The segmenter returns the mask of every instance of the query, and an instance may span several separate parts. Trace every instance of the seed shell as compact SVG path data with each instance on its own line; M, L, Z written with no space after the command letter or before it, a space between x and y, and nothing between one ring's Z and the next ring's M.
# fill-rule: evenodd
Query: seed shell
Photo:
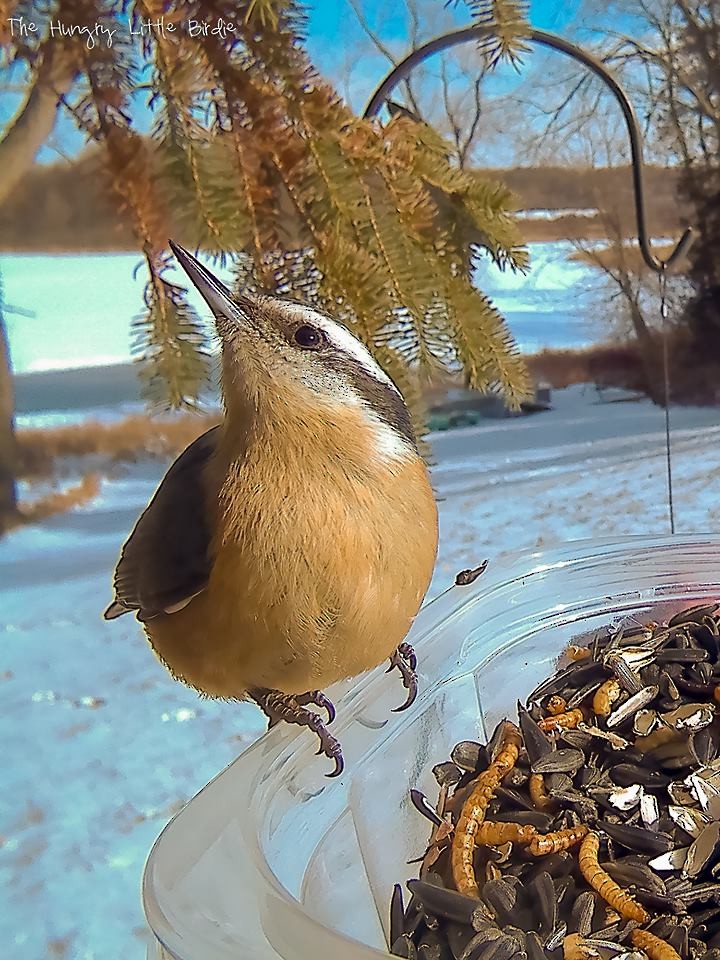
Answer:
M577 640L586 654L543 681L517 711L518 726L501 720L486 746L473 740L462 741L432 768L441 800L412 791L411 804L432 823L433 841L422 860L421 879L408 881L409 903L404 907L401 887L393 887L389 936L395 955L420 960L562 960L572 956L610 960L720 960L720 626L719 605L704 602L664 623L644 623L631 616ZM455 890L449 844L463 847L463 888L478 893L472 897Z

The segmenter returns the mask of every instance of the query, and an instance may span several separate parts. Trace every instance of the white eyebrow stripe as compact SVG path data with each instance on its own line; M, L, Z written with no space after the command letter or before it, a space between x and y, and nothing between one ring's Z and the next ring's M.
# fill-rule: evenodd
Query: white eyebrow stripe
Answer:
M302 305L290 304L291 309L309 322L323 330L331 341L337 348L357 361L370 376L377 380L390 386L398 395L402 397L398 388L373 357L365 345L345 327L332 319L308 307Z

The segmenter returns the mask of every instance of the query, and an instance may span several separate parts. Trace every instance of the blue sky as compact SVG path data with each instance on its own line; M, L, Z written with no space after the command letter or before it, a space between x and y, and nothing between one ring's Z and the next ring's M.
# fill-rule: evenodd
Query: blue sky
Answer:
M312 60L322 73L336 80L342 75L344 63L349 55L352 59L354 49L366 47L367 42L348 0L315 0L309 7L309 24L307 46ZM409 49L407 7L401 0L360 0L362 8L372 27L396 56ZM533 26L555 32L566 30L576 17L581 0L536 0L530 6L530 19ZM471 19L463 2L447 5L441 0L418 0L427 24L423 30L423 39L428 39L449 28L470 23ZM353 72L354 86L352 104L356 109L361 109L376 86L387 72L388 64L384 57L364 55L361 63Z
M343 95L347 95L354 110L361 110L377 84L387 72L389 65L386 59L371 51L348 0L315 0L307 5L309 19L307 45L310 57L321 72L333 81ZM372 26L395 55L402 54L409 47L406 6L399 0L360 0L362 9ZM575 33L580 0L534 0L530 9L531 22L537 27L555 32ZM460 25L469 22L469 16L463 4L447 7L442 0L420 0L421 9L425 14L424 36L430 37L455 24ZM68 116L60 116L51 143L43 148L37 160L51 163L62 155L71 156L83 148L84 139ZM0 96L0 127L9 120L20 101L19 95ZM146 110L139 108L136 119L140 129L146 128ZM514 76L498 82L514 83Z

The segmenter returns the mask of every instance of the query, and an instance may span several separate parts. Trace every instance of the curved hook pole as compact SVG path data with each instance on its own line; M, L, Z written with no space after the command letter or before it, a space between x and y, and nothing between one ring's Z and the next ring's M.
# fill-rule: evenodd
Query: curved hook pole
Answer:
M644 198L642 141L635 112L623 89L615 78L598 59L577 46L556 35L543 31L531 29L528 37L532 42L564 53L585 66L601 79L612 92L621 109L627 125L631 151L635 207L639 244L644 261L651 270L662 273L685 253L692 241L692 228L687 228L669 257L663 261L654 256L650 248L647 230ZM494 27L478 25L453 31L428 42L416 50L394 68L373 94L364 113L365 118L375 117L398 83L407 77L414 68L430 56L464 42L485 38L494 34Z

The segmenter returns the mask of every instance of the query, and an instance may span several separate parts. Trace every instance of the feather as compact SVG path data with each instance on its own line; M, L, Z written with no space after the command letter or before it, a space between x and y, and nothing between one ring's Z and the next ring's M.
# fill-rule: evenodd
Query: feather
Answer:
M123 548L115 573L115 599L105 612L105 619L113 619L129 611L137 611L139 621L145 621L161 613L177 612L206 587L211 569L210 547L211 529L207 513L207 495L205 468L216 448L220 427L214 427L191 444L172 465Z

